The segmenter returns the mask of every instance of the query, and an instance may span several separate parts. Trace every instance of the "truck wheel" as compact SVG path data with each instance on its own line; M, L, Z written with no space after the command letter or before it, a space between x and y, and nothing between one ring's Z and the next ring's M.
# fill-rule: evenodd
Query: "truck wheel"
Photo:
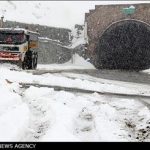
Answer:
M32 52L31 51L27 51L25 55L24 60L22 63L22 68L23 70L28 69L32 69Z
M32 51L29 51L27 55L28 57L27 61L28 59L28 69L34 69L33 63L34 65L34 58L33 60L34 56Z
M36 69L37 68L37 64L38 56L37 52L33 52L32 59L32 65L33 69Z
M37 52L29 51L27 52L26 52L24 60L22 63L22 69L36 69L37 67L37 62L38 56Z

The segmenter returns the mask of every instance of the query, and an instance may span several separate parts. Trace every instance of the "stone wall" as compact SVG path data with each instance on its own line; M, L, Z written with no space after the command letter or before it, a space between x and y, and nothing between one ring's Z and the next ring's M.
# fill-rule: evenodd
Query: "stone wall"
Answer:
M85 22L87 22L87 27L88 43L89 41L87 52L88 50L89 55L94 54L95 47L97 46L98 40L99 38L106 29L113 23L121 20L128 19L134 19L143 21L149 24L150 24L150 4L133 4L134 7L135 5L135 13L131 15L127 15L122 12L123 8L126 8L131 6L131 4L126 4L128 5L96 5L94 10L90 10L88 14L87 12L85 15Z
M88 42L86 45L87 51L86 49L86 54L90 59L93 64L98 68L105 69L116 69L139 70L146 69L150 68L150 43L149 45L150 37L150 4L129 4L125 5L103 5L95 6L95 10L91 10L85 14L85 22L87 26L87 30ZM135 12L132 14L127 14L122 11L126 8L131 8L135 8Z

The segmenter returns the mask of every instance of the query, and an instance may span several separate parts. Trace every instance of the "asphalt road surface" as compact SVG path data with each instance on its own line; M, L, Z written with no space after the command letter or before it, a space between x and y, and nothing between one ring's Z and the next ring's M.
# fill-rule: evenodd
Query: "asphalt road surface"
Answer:
M88 69L70 69L68 70L36 70L32 72L34 73L32 74L39 75L47 73L60 73L67 72L80 74L84 74L99 78L113 80L128 82L138 83L149 84L150 84L150 74L149 74L145 72L133 72L129 71L113 70L104 70Z

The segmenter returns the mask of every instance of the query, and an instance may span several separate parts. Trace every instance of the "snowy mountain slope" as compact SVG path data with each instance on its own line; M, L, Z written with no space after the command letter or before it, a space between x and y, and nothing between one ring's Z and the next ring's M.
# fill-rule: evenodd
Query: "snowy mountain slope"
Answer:
M0 4L0 12L5 18L7 20L17 21L29 23L35 23L33 24L39 23L39 24L43 22L44 21L46 25L46 17L48 20L48 15L47 11L49 10L50 11L49 7L45 6L47 5L43 5L39 2L35 1L1 1Z
M79 26L83 29L79 29L81 28L75 26L73 30L72 28L71 36L72 38L71 44L68 46L67 47L72 49L76 48L81 45L85 44L84 33L84 26L82 25Z
M89 11L89 9L93 9L95 6L95 4L109 4L128 3L150 3L147 1L125 1L123 2L115 1L70 1L72 2L66 1L12 1L8 0L10 1L1 1L0 4L0 15L4 15L6 20L18 21L22 22L38 24L51 26L68 28L71 29L73 28L75 24L84 24L84 13Z
M51 26L60 27L70 28L71 24L74 19L75 18L69 17L69 12L68 14L67 9L63 8L61 11L62 6L67 7L63 4L61 4L57 2L41 1L3 1L1 2L0 3L0 14L4 15L6 20L18 21L22 22L38 24ZM63 10L65 11L62 11Z

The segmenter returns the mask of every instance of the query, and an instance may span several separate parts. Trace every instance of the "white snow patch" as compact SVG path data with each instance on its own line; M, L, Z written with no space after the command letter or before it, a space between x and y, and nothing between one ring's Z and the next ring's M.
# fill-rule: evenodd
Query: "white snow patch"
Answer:
M15 108L13 108L9 110L7 110L7 112L0 116L0 141L18 141L20 137L20 133L24 131L28 125L29 117L29 112L28 108L26 104L21 104L23 105L18 106Z
M79 69L81 67L85 69L95 69L95 67L89 62L82 57L77 54L75 54L72 56L72 60L68 61L70 62L65 63L65 65L71 65L71 63L73 67L76 66L76 67L79 66Z

